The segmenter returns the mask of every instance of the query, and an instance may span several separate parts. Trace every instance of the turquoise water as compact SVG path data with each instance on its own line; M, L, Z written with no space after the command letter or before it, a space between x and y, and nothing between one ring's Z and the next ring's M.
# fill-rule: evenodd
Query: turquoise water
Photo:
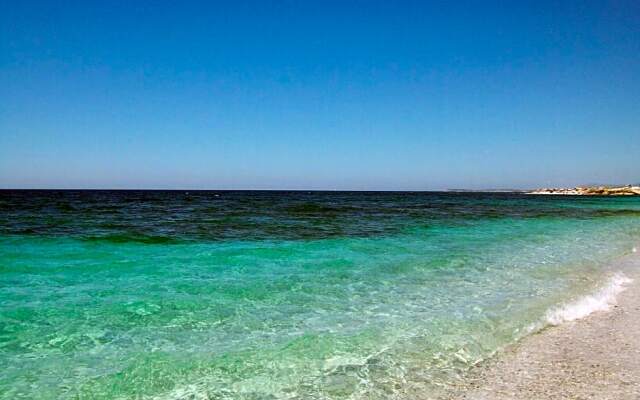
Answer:
M594 290L615 271L610 265L640 243L640 198L569 198L504 194L259 192L40 192L0 191L0 399L411 399L415 394L438 393L462 378L470 366L531 331L530 327L542 320L549 309Z

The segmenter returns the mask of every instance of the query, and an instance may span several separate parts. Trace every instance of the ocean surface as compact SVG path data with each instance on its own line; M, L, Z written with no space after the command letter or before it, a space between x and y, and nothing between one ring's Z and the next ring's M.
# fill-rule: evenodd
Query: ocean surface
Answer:
M579 300L623 281L625 272L617 269L615 260L631 253L640 243L640 198L559 197L485 193L175 191L0 191L0 399L408 399L440 393L463 378L470 367L508 344L547 325L580 316L589 304Z

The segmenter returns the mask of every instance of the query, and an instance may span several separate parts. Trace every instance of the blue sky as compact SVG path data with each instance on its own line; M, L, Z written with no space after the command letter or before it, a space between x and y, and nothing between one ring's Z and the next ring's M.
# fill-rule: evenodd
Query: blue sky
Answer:
M12 2L0 0L0 188L366 189L524 188L537 186L640 182L640 1L593 2L378 2L374 1L190 2Z

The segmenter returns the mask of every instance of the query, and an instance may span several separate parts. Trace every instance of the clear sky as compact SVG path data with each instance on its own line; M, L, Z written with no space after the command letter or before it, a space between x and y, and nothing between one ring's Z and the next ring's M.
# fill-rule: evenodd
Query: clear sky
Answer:
M519 1L489 2L317 1L246 2L74 1L37 2L0 0L0 188L379 189L510 188L640 181L640 2L636 0L607 2Z

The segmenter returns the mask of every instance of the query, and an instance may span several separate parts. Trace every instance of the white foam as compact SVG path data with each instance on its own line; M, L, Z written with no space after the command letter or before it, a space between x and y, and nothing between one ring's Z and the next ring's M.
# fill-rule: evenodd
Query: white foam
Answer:
M545 316L544 320L547 324L558 325L564 322L572 321L583 318L597 311L608 311L616 302L616 296L626 289L626 285L633 281L620 272L614 275L605 285L594 293L583 297L577 300L556 308L549 310Z

